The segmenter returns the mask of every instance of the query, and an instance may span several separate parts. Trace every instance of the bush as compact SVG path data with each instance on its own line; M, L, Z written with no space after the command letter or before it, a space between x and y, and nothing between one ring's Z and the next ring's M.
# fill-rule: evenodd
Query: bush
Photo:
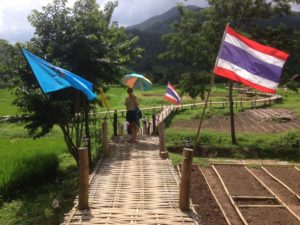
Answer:
M237 137L238 145L231 145L231 139L230 134L204 131L200 135L200 143L196 147L194 154L201 157L220 157L243 158L268 158L300 161L300 131L295 131L282 134L239 134ZM167 146L170 151L180 151L184 146L184 140L191 139L191 147L194 147L195 137L195 132L189 131L175 131L167 128Z

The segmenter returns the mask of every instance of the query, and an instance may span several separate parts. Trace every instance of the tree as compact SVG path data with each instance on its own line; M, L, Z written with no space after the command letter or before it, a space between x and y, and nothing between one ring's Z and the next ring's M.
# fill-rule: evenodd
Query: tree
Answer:
M123 28L118 27L116 23L111 23L111 17L114 9L117 5L114 3L108 2L103 10L101 10L95 0L80 0L76 1L73 8L66 7L66 0L54 0L52 3L42 8L42 11L33 10L29 17L29 21L35 29L35 36L25 46L28 50L54 64L71 71L85 78L93 83L96 90L107 83L118 83L120 78L125 72L127 63L134 59L134 57L139 56L140 50L132 47L137 40L136 38L128 39ZM66 143L70 152L78 163L78 148L81 144L84 129L86 138L90 136L89 131L89 126L90 122L89 113L95 106L95 102L88 102L84 95L72 88L65 89L46 95L42 93L33 75L23 59L19 59L20 63L17 67L18 78L15 91L17 95L16 103L21 110L23 115L27 115L29 118L26 126L33 137L40 137L48 133L56 123L62 129Z
M12 62L14 50L13 44L12 46L8 41L0 39L0 88L7 87L8 87L8 83L10 82L12 77L11 74L11 68L10 66Z

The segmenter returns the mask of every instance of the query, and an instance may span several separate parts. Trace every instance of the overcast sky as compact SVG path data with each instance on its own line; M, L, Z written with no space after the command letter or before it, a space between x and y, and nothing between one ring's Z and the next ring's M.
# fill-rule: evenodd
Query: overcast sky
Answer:
M1 0L0 7L0 39L4 39L14 43L28 41L33 36L34 30L29 23L27 19L28 16L33 9L41 10L41 8L51 2L53 0ZM113 16L113 20L116 21L123 26L133 25L141 22L153 16L161 14L176 5L177 3L182 2L185 4L203 6L207 6L206 0L190 0L186 1L180 0L119 0L119 5L115 10ZM110 0L97 0L101 8ZM69 4L71 7L76 0L69 0Z
M0 39L4 39L14 43L28 41L33 36L34 30L27 20L28 15L30 14L31 10L36 9L41 10L41 8L51 2L53 0L1 0L0 7ZM180 0L119 0L119 5L115 10L113 16L113 20L116 21L123 26L133 25L141 22L153 16L161 14L173 7L178 3L183 3L189 5L195 5L206 8L207 4L205 0L186 0L188 1ZM97 0L102 8L108 0ZM71 7L76 0L69 0L69 4Z

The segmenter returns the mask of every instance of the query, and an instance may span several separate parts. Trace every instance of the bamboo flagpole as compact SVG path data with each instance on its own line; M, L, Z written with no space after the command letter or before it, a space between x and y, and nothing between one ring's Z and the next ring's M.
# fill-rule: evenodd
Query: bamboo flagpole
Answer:
M202 113L200 121L197 132L195 142L194 149L196 149L196 146L199 140L200 134L200 132L202 125L205 113L208 103L208 102L211 92L213 84L214 84L215 75L213 72L211 79L210 85L208 93L206 97L205 104ZM227 23L226 26L225 31L224 31L221 43L215 64L216 65L219 59L220 49L221 51L224 40L226 32L229 26L229 23Z
M113 121L110 113L110 109L109 105L107 101L107 99L104 92L102 88L100 88L100 99L102 106L105 106L109 116L111 122L113 125Z

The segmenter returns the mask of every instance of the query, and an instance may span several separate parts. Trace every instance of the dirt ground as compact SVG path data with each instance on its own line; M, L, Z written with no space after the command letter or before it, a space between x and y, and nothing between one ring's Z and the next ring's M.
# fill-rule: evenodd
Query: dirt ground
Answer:
M203 174L193 166L191 194L192 201L197 211L202 219L204 225L218 224L226 224L221 210L212 195L203 175L206 177L207 181L218 200L226 216L231 223L235 225L243 224L240 219L236 210L233 205L228 203L231 196L236 206L249 225L300 225L300 201L284 187L279 183L275 181L272 177L261 168L246 168L241 165L214 165L221 178L229 192L229 197L215 171L210 167L199 168L204 172ZM300 171L290 166L270 166L264 166L270 172L291 188L294 188L297 192L300 188L299 181ZM253 174L256 174L256 179Z
M191 183L191 197L193 200L193 202L198 202L194 206L195 209L200 216L201 220L202 223L208 225L214 225L216 224L221 225L225 225L227 224L225 219L222 213L208 187L205 182L205 179L200 171L197 166L193 166L192 172Z
M300 129L300 118L297 118L291 111L283 109L255 109L251 110L247 110L239 113L235 115L235 125L236 131L241 132L273 133L277 133L284 132L295 129ZM203 129L212 130L222 131L227 132L230 130L230 116L213 116L203 121ZM199 120L180 120L172 123L171 129L183 130L181 129L190 130L197 130L199 125Z

